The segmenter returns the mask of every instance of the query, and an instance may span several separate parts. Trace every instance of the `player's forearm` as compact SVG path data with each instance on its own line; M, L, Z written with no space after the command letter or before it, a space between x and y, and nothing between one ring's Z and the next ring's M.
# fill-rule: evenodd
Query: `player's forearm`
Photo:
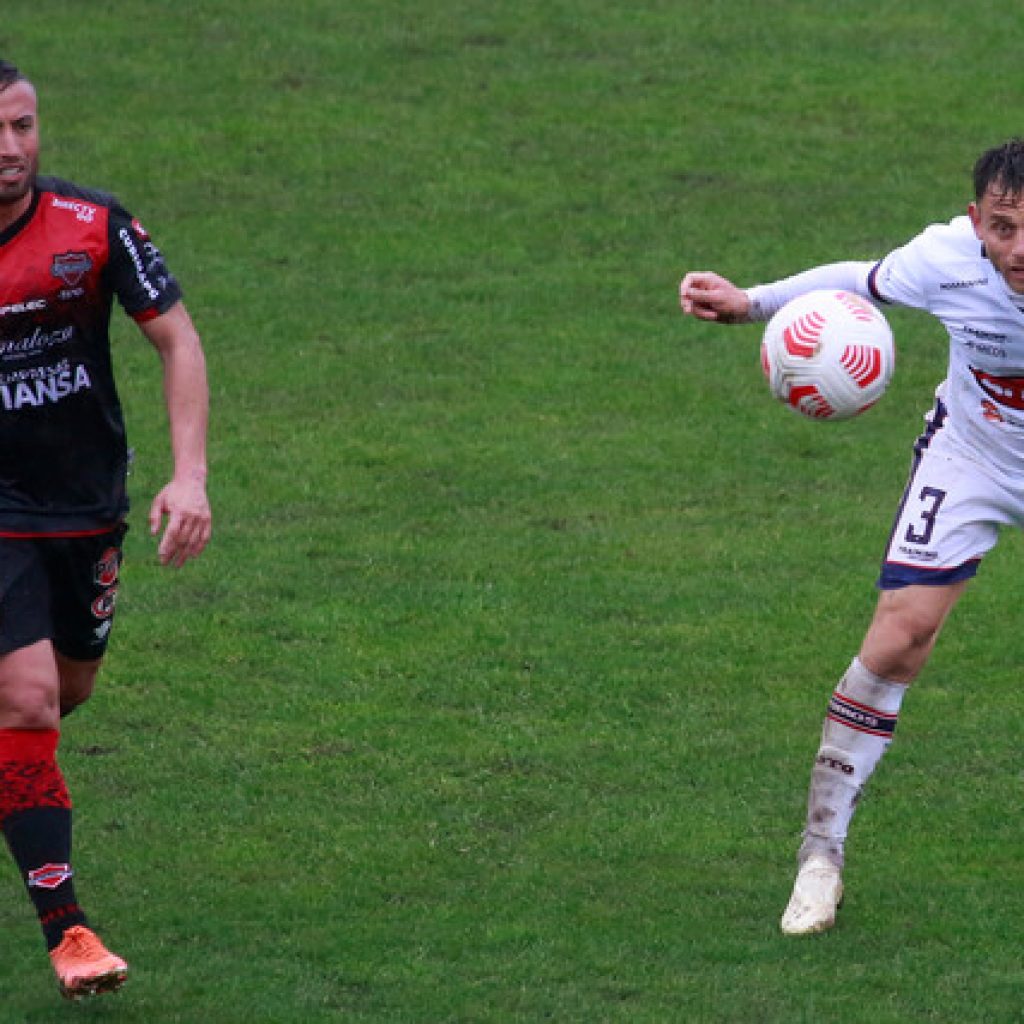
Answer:
M207 475L206 444L209 403L205 358L197 335L193 331L190 337L184 337L162 354L164 369L164 390L169 422L175 479L204 483Z
M750 302L749 321L765 321L792 299L815 289L833 289L849 291L871 300L873 297L868 286L868 274L875 265L874 261L847 261L820 266L772 283L755 286L745 290Z

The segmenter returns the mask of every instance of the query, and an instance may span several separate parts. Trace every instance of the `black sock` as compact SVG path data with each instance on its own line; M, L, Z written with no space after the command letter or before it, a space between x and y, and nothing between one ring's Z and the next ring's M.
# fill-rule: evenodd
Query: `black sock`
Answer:
M75 897L71 866L71 809L62 807L37 807L10 814L3 823L3 832L12 855L18 866L41 923L48 950L52 950L59 944L66 928L86 923L86 918Z

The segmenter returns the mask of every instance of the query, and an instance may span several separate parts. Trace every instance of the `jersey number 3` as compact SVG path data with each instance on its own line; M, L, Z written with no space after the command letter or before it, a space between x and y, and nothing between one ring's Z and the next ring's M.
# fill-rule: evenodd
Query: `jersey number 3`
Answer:
M934 530L936 517L947 494L946 491L930 487L923 487L919 495L919 499L924 505L920 515L924 527L919 533L913 524L908 527L905 538L907 542L926 546L930 541Z

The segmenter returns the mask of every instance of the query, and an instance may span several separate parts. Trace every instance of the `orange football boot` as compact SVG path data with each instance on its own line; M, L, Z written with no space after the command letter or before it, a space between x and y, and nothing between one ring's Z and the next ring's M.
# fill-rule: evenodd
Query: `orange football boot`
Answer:
M106 949L96 934L85 926L77 925L66 930L60 944L49 953L63 997L70 999L78 999L84 996L114 991L120 988L127 978L128 968L126 962Z

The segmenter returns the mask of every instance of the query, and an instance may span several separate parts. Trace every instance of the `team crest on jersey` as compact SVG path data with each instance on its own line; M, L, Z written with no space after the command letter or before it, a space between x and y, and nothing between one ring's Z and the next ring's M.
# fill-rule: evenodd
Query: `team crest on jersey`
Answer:
M51 270L52 276L59 278L72 288L76 287L93 266L93 261L87 252L70 251L65 253L54 255Z
M74 875L69 864L63 863L49 863L28 872L27 887L54 890Z

